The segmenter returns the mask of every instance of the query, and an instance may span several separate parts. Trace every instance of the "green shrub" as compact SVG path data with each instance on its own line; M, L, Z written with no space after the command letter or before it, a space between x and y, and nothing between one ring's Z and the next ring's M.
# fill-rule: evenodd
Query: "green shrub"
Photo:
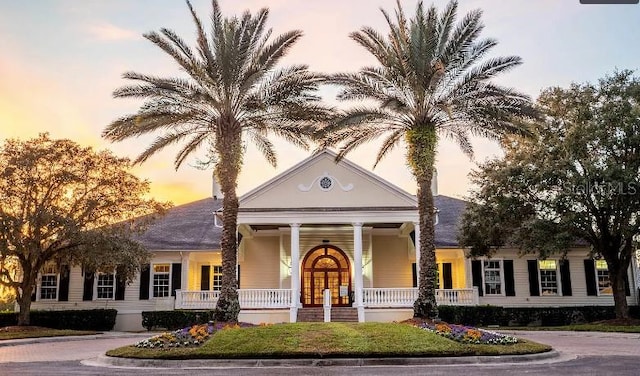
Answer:
M170 330L174 330L197 324L206 323L214 319L214 310L204 311L196 311L174 310L172 311L146 311L142 312L142 326L149 330L156 328L160 328Z
M72 310L44 311L32 311L30 317L31 317L30 324L34 326L39 326L56 329L86 330L107 331L112 330L115 324L117 314L117 310L113 309L93 309L91 310ZM17 325L18 317L18 313L14 312L2 312L0 315L0 327L7 326Z
M565 307L512 307L488 306L447 306L443 305L438 307L440 319L447 322L473 326L487 326L491 325L510 326L531 326L535 325L550 326L558 326L606 320L615 318L614 306L587 306ZM640 318L640 306L630 306L630 316L634 318Z

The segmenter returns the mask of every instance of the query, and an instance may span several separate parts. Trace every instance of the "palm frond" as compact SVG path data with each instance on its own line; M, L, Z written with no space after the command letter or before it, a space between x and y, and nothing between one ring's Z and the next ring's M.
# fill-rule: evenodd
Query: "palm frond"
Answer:
M251 143L262 153L265 158L273 167L277 167L277 157L274 148L273 144L264 135L257 131L253 130L247 132L247 134L250 138L252 142Z
M174 167L177 171L189 155L192 155L202 144L204 142L212 137L212 133L206 130L202 130L198 129L192 139L186 143L184 147L178 152L174 161ZM212 143L216 142L214 139Z

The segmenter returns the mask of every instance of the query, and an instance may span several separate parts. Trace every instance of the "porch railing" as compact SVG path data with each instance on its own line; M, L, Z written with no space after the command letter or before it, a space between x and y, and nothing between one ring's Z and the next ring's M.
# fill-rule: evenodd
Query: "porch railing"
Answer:
M268 308L289 308L291 304L291 290L287 289L238 289L240 307L243 309ZM176 290L175 309L214 309L221 292L217 291L198 291Z
M244 309L249 308L289 308L291 305L291 289L238 289L240 307Z
M291 289L238 289L240 308L247 309L291 308ZM363 288L363 301L365 307L399 307L408 308L413 306L418 294L417 288ZM176 290L175 309L214 309L221 292L217 291L196 291ZM479 305L479 297L477 287L467 289L436 289L436 300L439 305Z
M219 297L220 293L219 291L196 291L176 290L176 294L175 309L214 309Z
M364 305L367 307L412 307L418 295L418 288L363 288L363 295ZM472 288L468 289L436 289L436 302L440 305L475 305L479 304L479 297L477 288Z

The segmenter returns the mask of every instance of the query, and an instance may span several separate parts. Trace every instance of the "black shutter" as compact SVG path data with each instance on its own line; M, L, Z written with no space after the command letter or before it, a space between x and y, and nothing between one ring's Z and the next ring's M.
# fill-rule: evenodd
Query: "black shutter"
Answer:
M442 264L443 270L443 283L444 289L452 289L452 264L450 263L444 263Z
M587 296L594 296L598 295L598 292L596 282L595 262L591 259L584 260L585 277L587 292Z
M623 272L624 282L625 292L626 296L630 296L629 278L628 277L627 271L625 271Z
M417 274L416 263L412 263L412 287L417 287Z
M36 279L36 285L33 286L33 288L31 296L31 301L36 301L37 297L37 288L38 282Z
M540 296L539 281L538 273L537 260L527 260L528 268L529 280L530 296Z
M240 289L240 281L241 277L240 270L240 266L238 263L237 268L237 288Z
M210 271L211 267L208 265L202 265L201 268L201 285L200 287L201 291L206 291L210 290Z
M177 290L181 289L181 276L182 264L180 263L173 263L172 266L171 288L171 296L176 296L176 290Z
M477 287L478 288L479 296L483 296L482 275L482 261L478 260L473 260L472 263L472 280L473 286Z
M409 234L412 241L412 243L414 246L415 248L415 231L411 231L410 234ZM419 252L419 250L416 250L416 252Z
M115 286L115 300L125 300L126 279L118 275L116 275Z
M572 296L571 275L570 276L569 260L560 260L560 273L562 288L562 296Z
M68 301L69 290L70 274L70 269L68 265L62 265L60 272L60 284L59 288L58 301Z
M503 260L504 275L505 287L505 292L506 296L516 296L515 290L514 269L513 260Z
M93 300L93 295L94 277L94 273L85 271L84 274L84 280L83 297L83 301L89 301Z
M150 273L150 264L145 264L147 265L142 265L140 273L140 283L139 296L139 300L148 300L149 298Z

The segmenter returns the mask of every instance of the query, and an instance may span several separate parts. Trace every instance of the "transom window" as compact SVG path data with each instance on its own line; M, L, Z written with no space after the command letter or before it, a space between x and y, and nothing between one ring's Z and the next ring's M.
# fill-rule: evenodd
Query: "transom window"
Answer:
M212 279L213 277L213 282L212 286L214 291L219 291L221 290L222 282L222 267L219 265L214 265L213 268L213 274Z
M170 292L170 264L155 264L153 267L153 297L168 297Z
M557 264L557 260L539 260L538 263L540 275L540 279L541 295L544 296L554 295L558 295L558 287Z
M612 287L608 267L606 260L595 260L596 271L597 277L598 291L600 295L608 295L612 294Z
M58 281L58 275L57 268L53 265L48 265L43 268L41 273L40 296L40 300L53 300L57 299Z
M499 260L486 260L483 262L484 274L485 295L502 295L501 263Z
M97 282L96 295L98 299L113 299L114 297L115 279L115 275L112 273L98 273L97 278Z

